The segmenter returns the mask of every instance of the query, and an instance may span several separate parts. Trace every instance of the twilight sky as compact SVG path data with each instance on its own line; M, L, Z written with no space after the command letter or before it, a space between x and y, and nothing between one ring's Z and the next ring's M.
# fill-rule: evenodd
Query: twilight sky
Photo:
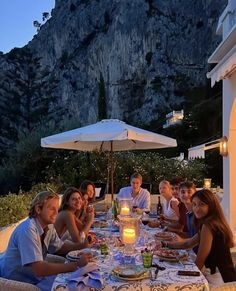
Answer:
M42 23L42 13L47 12L51 13L51 9L55 7L55 0L0 0L0 51L4 52L4 53L8 52L15 47L22 47L28 43L32 39L34 34L36 33L36 29L33 25L33 21L37 20Z

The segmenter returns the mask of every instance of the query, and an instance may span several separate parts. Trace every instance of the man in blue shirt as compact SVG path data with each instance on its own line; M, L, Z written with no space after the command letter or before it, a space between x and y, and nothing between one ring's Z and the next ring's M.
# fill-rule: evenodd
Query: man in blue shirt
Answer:
M77 262L72 262L67 264L53 263L45 261L46 253L54 253L64 255L68 253L69 251L79 249L86 246L79 243L62 242L55 231L54 225L58 211L59 205L59 196L55 193L49 191L39 192L32 202L29 213L29 218L16 227L11 237L6 251L0 260L0 275L5 278L19 281L26 282L40 286L43 280L48 280L47 289L40 289L45 290L50 290L50 284L52 284L55 276L50 275L56 275L60 273L75 271L78 267L86 265L90 258L90 255L85 255Z
M141 188L142 181L142 177L139 173L135 173L130 177L130 182L131 186L125 187L120 189L117 199L118 198L119 200L124 199L132 199L133 206L135 206L135 211L144 210L150 210L150 194L148 190Z

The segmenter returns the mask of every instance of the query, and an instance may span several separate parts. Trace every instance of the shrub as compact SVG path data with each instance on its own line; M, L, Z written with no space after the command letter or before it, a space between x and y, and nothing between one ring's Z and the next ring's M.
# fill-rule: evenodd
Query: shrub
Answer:
M4 196L0 196L0 227L2 227L15 223L24 218L28 216L28 210L31 202L38 192L46 190L48 188L50 188L57 192L58 188L55 184L45 184L41 183L32 187L32 189L28 192L27 192L20 194L9 193L8 195Z

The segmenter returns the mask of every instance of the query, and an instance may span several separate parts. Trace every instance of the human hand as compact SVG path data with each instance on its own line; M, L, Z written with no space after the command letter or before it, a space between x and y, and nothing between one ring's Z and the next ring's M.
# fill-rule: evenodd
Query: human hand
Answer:
M82 267L84 266L89 262L90 262L93 257L92 253L88 252L89 253L85 253L81 255L79 261L78 259L77 265L78 267Z
M92 224L94 221L94 217L95 213L94 215L94 210L92 207L92 209L87 211L87 221Z

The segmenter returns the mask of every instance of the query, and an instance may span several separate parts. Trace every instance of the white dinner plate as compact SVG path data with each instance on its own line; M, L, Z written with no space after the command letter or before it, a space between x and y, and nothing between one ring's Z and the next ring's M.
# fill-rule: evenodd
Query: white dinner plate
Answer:
M99 255L99 254L97 250L91 249L89 248L85 248L87 249L78 250L70 251L66 256L67 259L71 261L75 261L79 259L82 254L88 253L92 253L94 259L95 258Z

